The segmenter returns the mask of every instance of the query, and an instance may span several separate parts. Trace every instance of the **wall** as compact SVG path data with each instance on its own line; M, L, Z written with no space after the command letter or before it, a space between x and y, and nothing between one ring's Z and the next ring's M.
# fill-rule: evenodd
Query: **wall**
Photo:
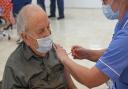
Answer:
M101 7L101 0L64 0L65 3L65 7L72 8L97 8ZM49 5L49 1L51 0L45 0L47 8ZM36 3L36 0L33 0L33 3Z

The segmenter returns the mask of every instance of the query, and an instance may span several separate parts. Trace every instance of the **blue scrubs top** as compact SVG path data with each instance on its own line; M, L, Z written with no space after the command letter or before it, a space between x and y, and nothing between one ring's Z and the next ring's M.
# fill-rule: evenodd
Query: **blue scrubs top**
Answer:
M105 52L100 58L96 64L96 67L105 74L113 81L113 85L112 88L108 88L111 89L128 89L128 78L122 78L122 76L124 77L128 77L128 72L126 72L124 73L125 70L128 69L127 66L128 68L128 12L126 12L123 18L123 20L119 21L116 26L115 29L115 31L113 35L112 41L110 43L108 48ZM126 82L123 82L124 81Z

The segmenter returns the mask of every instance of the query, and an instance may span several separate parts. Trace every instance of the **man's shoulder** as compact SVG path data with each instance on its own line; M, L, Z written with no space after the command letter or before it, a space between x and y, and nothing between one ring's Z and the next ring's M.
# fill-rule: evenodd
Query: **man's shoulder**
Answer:
M21 61L21 59L24 59L23 50L23 49L22 45L19 45L13 52L13 54L12 52L8 59L6 65L6 66L10 66L11 67L19 65L19 64Z

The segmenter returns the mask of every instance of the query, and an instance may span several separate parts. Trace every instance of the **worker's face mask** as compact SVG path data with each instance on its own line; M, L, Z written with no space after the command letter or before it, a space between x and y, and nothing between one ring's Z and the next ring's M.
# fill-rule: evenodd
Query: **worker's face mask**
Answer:
M53 43L52 38L51 40L51 36L48 36L48 37L37 39L36 39L38 44L38 48L36 50L41 53L46 53L51 50Z
M108 5L104 5L102 6L104 15L106 16L106 18L111 20L118 19L119 13L118 9L116 12L113 11L111 6L112 4L111 5L107 4ZM114 1L114 0L111 2L113 3Z

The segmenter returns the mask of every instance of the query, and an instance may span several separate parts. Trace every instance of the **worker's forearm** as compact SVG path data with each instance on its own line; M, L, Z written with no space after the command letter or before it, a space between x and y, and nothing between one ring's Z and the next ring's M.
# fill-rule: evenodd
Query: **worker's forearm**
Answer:
M64 60L64 62L63 62L65 66L67 66L69 71L70 71L71 74L76 80L85 85L88 86L88 82L90 81L90 76L91 78L89 71L89 69L85 67L83 67L77 64L70 59L66 59L68 60ZM77 66L76 67L76 65L77 65ZM84 72L84 73L83 74L83 72ZM85 81L85 79L86 79L86 80Z
M70 59L69 58L64 60L63 61L64 66L66 66L71 74L75 79L89 88L97 87L98 86L104 83L109 80L108 76L107 76L98 69L95 67L95 66L90 69L86 67L80 66L82 65L77 64Z
M104 49L100 50L89 50L88 52L88 56L89 54L88 60L95 62L98 61L98 60L102 55L105 51L107 49Z

